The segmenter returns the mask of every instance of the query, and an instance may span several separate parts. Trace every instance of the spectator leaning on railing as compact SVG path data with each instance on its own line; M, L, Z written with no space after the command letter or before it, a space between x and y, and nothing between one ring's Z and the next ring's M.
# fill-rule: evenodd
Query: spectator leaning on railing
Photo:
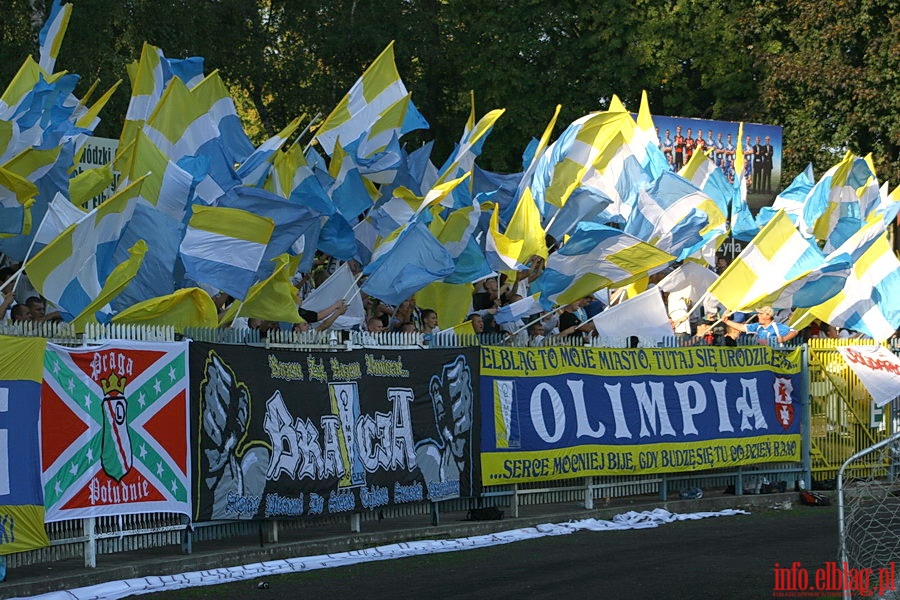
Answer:
M739 323L732 321L728 318L732 315L732 311L726 312L723 321L727 326L746 333L754 334L758 343L762 344L773 345L788 342L798 335L798 331L786 325L774 321L775 310L770 306L765 306L757 309L758 323Z

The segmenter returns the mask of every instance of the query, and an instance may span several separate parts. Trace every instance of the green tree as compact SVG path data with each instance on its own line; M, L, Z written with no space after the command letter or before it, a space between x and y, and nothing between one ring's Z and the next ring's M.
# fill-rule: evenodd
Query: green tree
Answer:
M208 71L217 68L231 87L249 135L257 144L301 114L326 116L371 61L393 40L400 74L432 129L404 138L412 146L434 139L434 161L439 164L451 151L469 114L469 90L474 91L478 116L494 108L507 108L488 141L479 164L494 171L520 171L521 153L531 138L541 134L557 103L563 106L556 133L580 115L605 108L614 93L631 109L636 111L641 90L647 90L655 114L770 123L785 127L784 170L788 177L812 161L821 173L847 148L861 154L873 152L881 180L900 178L898 147L900 136L900 53L896 42L900 20L895 4L886 0L839 0L823 3L810 0L609 0L599 5L568 0L510 0L487 7L475 0L313 0L302 3L286 0L121 0L77 0L56 67L80 74L79 96L97 79L103 91L120 79L126 80L101 115L97 136L118 137L131 93L125 66L138 58L144 41L160 47L169 58L203 56ZM49 0L9 0L0 27L0 78L8 83L28 53L37 57L37 33L49 9Z
M900 158L898 154L900 135L900 47L896 42L900 33L900 15L896 3L885 0L842 0L830 2L815 2L811 0L782 0L755 4L749 21L759 42L754 49L766 75L762 81L763 119L785 126L785 172L797 172L812 161L819 174L835 163L847 149L862 155L872 152L880 180L897 182L900 177Z

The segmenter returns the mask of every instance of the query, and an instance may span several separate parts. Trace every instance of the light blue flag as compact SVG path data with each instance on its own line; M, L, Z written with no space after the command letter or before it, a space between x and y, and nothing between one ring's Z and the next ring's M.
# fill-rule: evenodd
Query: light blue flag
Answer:
M25 221L27 208L21 204L5 203L0 202L0 234L13 235L21 234L23 230L23 224Z
M340 213L335 213L323 224L318 240L317 249L339 260L351 260L357 256L357 242L352 228L344 217Z
M292 253L291 248L300 237L304 236L304 248L315 248L318 242L321 219L320 214L306 206L302 206L263 189L244 186L238 186L227 191L217 202L216 206L238 209L271 219L274 223L274 228L260 263L257 275L257 280L265 279L272 274L274 267L272 259L284 253Z
M530 291L540 293L541 304L549 310L558 305L564 305L604 288L624 285L635 280L651 270L669 263L674 260L673 256L622 231L600 224L583 222L576 227L568 241L548 257L545 267L541 274L533 283Z
M514 212L516 207L514 200L523 176L523 172L507 174L487 171L475 165L473 169L473 182L472 187L473 199L481 204L489 201L498 204L500 208L500 221L501 227L506 227Z
M805 199L798 223L798 228L803 235L820 239L827 239L828 235L834 228L840 218L860 218L859 198L856 193L858 189L864 186L869 179L875 175L866 159L855 156L849 151L840 162L830 168L814 186Z
M328 171L328 164L322 155L317 151L315 147L311 147L306 151L305 157L308 168L315 169L326 172Z
M824 264L798 279L792 282L785 288L779 291L778 297L762 302L777 308L807 308L819 305L833 297L843 289L853 263L844 255L839 255L826 260Z
M153 207L138 202L130 219L124 230L113 256L113 262L118 264L128 259L128 249L140 240L146 240L147 250L142 263L135 276L124 290L109 303L112 308L112 315L139 302L170 294L175 291L175 275L179 246L185 230L185 225Z
M562 240L563 236L583 221L596 221L597 218L613 201L599 190L588 186L579 186L571 195L564 206L553 214L547 226L546 232L556 240ZM552 208L552 204L547 206Z
M424 221L413 221L398 237L392 248L377 258L362 271L367 277L361 288L367 294L391 305L398 305L432 282L441 280L455 271L454 259L430 231Z
M650 187L639 194L637 204L632 211L623 231L683 260L708 241L701 231L725 225L725 218L717 204L689 181L670 171L665 171Z
M316 173L326 188L337 210L349 221L353 221L372 207L373 203L372 197L364 182L354 155L346 152L336 144L327 173ZM327 186L324 181L328 181Z
M296 118L278 133L270 138L258 147L254 151L238 168L236 172L245 185L261 187L264 183L272 167L272 157L289 139L300 125L301 117Z
M431 160L431 154L434 142L430 141L406 155L404 163L406 167L405 176L409 179L399 180L399 184L413 191L416 195L423 196L434 186L438 176L436 167ZM402 174L398 172L398 179Z
M402 164L402 153L397 135L393 134L385 148L368 156L363 156L362 144L367 141L368 132L364 134L344 147L346 154L353 156L359 174L369 180L377 184L392 184Z
M439 232L434 230L438 239L450 253L454 260L456 267L453 273L447 276L443 282L453 284L470 283L490 276L493 272L478 241L479 232L484 236L483 225L480 219L481 213L479 204L474 205L453 211L442 218L444 222Z
M841 214L829 233L824 247L824 251L829 252L839 247L845 242L862 227L863 221L859 213L859 206L845 203L839 206L845 214Z
M408 103L406 112L400 130L400 136L401 136L412 131L421 130L426 130L431 127L425 118L410 99Z
M332 201L318 179L309 167L301 166L295 174L294 187L289 191L288 199L293 202L302 206L306 206L324 216L330 216L336 214L337 210Z
M772 205L761 207L756 218L757 225L761 229L776 215L778 211L783 209L793 224L797 224L800 215L803 209L803 205L806 198L815 185L813 166L811 162L782 192L777 195Z
M453 273L445 277L444 281L451 284L466 283L474 282L490 276L493 272L484 254L475 237L473 236L469 240L465 248L455 259L455 269Z
M171 75L179 78L190 88L194 87L204 79L204 57L190 57L179 59L168 58L160 55L164 73L167 67ZM167 72L166 78L166 82L170 77Z
M536 295L523 298L522 299L503 306L499 308L494 316L495 323L499 325L514 322L523 318L523 320L544 310Z
M51 6L50 13L39 33L40 59L40 66L48 73L54 73L55 64L67 27L72 11L72 4L68 3L63 6L59 0L54 0Z
M732 207L733 213L731 217L732 236L737 239L743 241L751 241L759 233L760 229L749 207L746 203L740 203Z

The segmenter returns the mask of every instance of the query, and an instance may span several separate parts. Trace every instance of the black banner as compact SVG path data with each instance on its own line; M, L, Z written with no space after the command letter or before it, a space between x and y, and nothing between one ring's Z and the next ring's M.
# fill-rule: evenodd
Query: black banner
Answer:
M192 439L195 448L194 489L194 520L276 518L341 514L376 509L388 505L478 495L480 482L477 440L479 411L475 410L479 371L477 348L403 351L294 352L193 342L190 347Z

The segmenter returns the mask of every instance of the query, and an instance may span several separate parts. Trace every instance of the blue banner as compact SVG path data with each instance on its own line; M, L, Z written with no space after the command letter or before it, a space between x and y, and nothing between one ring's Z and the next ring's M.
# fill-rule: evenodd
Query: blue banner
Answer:
M792 462L800 459L800 349L784 354L765 346L736 348L702 347L675 349L602 349L577 347L517 348L483 347L481 356L482 474L486 485L545 480L592 475L681 472L768 462Z
M46 340L38 338L17 338L0 336L0 555L24 551L49 545L49 540L44 527L44 511L40 472L39 435L38 427L40 406L41 371Z

